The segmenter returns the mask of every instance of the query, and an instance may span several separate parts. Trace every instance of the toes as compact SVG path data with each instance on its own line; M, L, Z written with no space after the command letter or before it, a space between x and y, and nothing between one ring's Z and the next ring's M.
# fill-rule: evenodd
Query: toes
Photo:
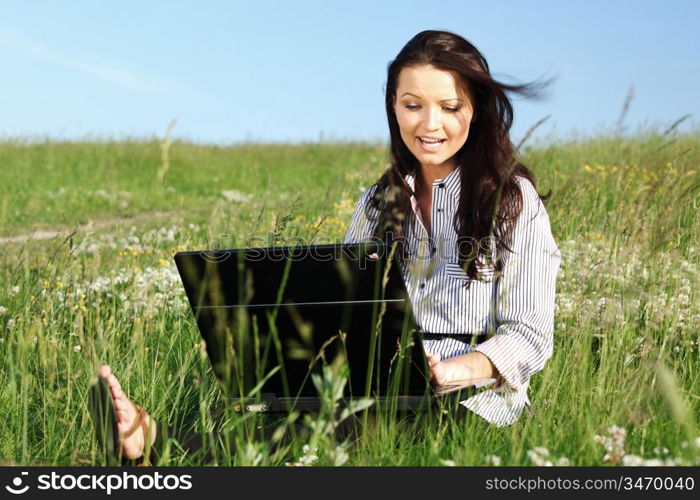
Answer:
M125 401L121 398L118 398L114 400L115 409L118 411L124 411L127 409L127 405Z
M112 372L110 365L102 365L99 370L99 375L103 377L107 382L110 388L111 393L112 397L116 404L119 399L123 398L124 395L120 384L117 378Z
M111 369L109 365L102 365L99 370L99 374L104 378L108 378L108 377L111 373Z
M115 375L110 373L110 375L106 378L110 386L114 399L121 398L123 394L121 386L118 380Z
M115 399L121 399L124 397L124 393L121 387L118 382L112 388Z

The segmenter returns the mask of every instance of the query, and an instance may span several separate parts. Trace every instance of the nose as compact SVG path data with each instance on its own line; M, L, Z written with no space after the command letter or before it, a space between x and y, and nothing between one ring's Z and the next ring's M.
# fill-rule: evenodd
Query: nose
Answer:
M440 128L440 110L429 106L425 106L425 112L423 117L424 127L428 130L435 130Z

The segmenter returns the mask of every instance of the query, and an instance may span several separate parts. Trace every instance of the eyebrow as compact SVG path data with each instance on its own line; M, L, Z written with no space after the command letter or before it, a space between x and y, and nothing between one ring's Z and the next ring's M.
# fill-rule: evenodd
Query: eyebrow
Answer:
M444 99L439 101L439 102L443 102L447 101L456 100L462 102L463 102L463 99L459 98L447 98L449 99ZM416 95L409 92L406 92L400 96L401 98L406 95L410 95L420 99L420 97Z

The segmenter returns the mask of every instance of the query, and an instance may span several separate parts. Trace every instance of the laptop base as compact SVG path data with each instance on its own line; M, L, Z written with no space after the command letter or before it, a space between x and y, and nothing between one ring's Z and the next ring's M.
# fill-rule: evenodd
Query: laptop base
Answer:
M406 396L396 396L392 397L384 396L371 398L375 403L367 409L371 411L383 410L408 411L417 412L431 410L438 410L454 406L463 400L475 394L475 388L466 388L446 395ZM263 413L288 413L292 411L305 412L319 412L322 407L322 400L318 397L277 397L271 394L263 394L261 400L239 403L234 407L235 411L240 412L242 407L244 412ZM340 409L348 405L348 400L344 399L337 402Z

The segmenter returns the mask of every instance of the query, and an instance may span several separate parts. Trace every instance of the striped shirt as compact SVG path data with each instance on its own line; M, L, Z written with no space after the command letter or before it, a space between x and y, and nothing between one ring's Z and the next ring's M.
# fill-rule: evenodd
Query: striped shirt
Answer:
M527 392L531 376L542 369L552 353L554 321L555 283L561 260L560 251L552 235L548 215L532 183L522 177L515 177L523 197L522 211L515 225L510 247L515 253L506 252L502 255L503 269L498 277L491 271L483 271L486 281L473 281L468 290L464 285L469 278L458 262L457 245L458 236L453 227L453 218L458 207L460 187L460 168L432 184L431 235L424 229L416 197L411 197L414 216L408 217L405 241L409 259L400 265L417 324L424 332L477 335L477 343L460 341L457 336L422 341L426 351L438 354L444 359L478 350L488 357L500 373L498 383L459 403L497 426L511 425L530 404ZM346 244L370 239L376 225L377 212L371 213L371 219L366 218L365 205L374 192L375 185L364 192L357 204L345 238ZM406 175L406 182L414 189L414 176Z

